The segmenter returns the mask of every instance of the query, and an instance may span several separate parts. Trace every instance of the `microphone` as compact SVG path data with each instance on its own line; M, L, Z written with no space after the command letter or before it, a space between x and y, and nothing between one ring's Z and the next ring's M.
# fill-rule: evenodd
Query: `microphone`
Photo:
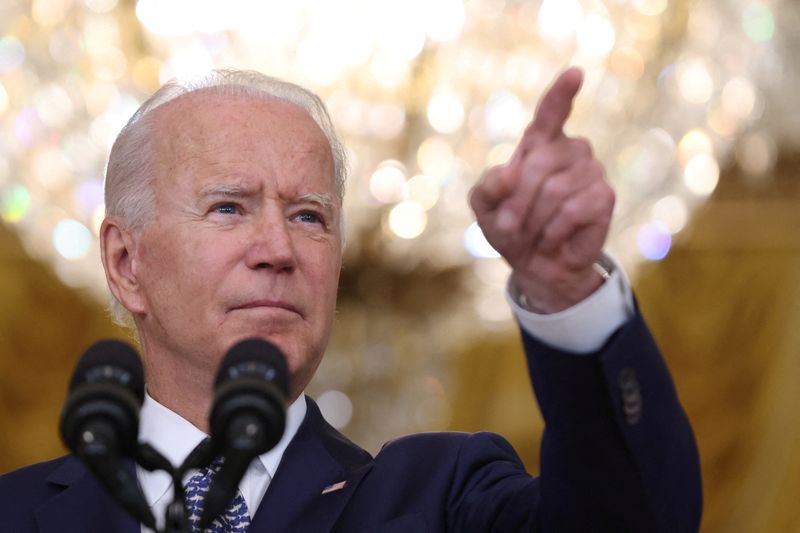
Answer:
M235 495L239 482L253 459L273 448L283 436L286 416L285 409L288 392L288 370L285 357L277 346L260 338L250 338L237 343L226 354L220 366L215 382L215 395L212 405L210 419L210 429L212 456L221 456L223 460L222 466L214 478L208 493L199 526L205 529L227 506Z
M144 382L142 365L135 350L124 342L113 340L103 340L91 345L78 362L69 385L67 398L62 410L60 422L60 434L67 448L85 463L89 469L126 510L151 529L155 529L155 520L135 477L135 471L126 465L122 458L135 458L138 448L139 411L144 397Z

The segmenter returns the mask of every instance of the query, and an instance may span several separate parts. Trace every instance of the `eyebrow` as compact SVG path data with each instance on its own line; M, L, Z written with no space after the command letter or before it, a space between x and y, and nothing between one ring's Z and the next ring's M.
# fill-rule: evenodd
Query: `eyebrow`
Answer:
M216 196L226 196L243 197L252 196L256 193L252 188L248 188L240 185L232 184L212 184L206 186L201 189L200 194L201 197Z
M318 204L327 209L333 211L336 205L332 198L330 194L324 193L310 193L301 196L297 198L296 203L314 203Z
M236 197L248 197L256 195L256 191L251 188L235 184L211 184L202 188L200 192L201 197L219 196ZM317 204L331 211L335 210L336 204L331 194L325 193L309 193L300 196L292 202L296 204L303 203L312 203Z

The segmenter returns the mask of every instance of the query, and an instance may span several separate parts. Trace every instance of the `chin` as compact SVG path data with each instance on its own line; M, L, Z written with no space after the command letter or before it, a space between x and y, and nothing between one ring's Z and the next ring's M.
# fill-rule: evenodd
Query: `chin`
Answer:
M247 338L261 338L276 346L284 356L287 362L290 374L294 375L297 369L304 366L304 350L300 347L304 345L301 340L285 334L270 332L256 329L244 331L239 335L235 336L231 341L228 349L236 343Z
M296 323L291 329L280 327L281 325L274 322L266 325L250 323L240 324L231 334L225 335L228 344L225 348L226 351L239 341L255 337L263 339L275 345L285 357L291 379L290 394L302 392L312 377L321 359L322 350L318 349L319 342L314 342L305 335L299 334Z

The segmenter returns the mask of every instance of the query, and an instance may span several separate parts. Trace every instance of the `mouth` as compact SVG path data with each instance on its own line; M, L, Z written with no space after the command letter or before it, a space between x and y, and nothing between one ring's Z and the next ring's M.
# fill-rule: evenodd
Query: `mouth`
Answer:
M299 309L293 305L287 302L279 300L270 300L265 299L261 300L254 300L234 307L230 310L266 310L270 311L273 310L290 312L298 315L301 317L303 316Z

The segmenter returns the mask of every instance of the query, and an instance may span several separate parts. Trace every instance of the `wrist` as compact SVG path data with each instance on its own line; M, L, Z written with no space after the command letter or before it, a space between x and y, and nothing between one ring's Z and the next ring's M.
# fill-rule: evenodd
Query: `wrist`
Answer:
M613 266L604 256L590 266L580 271L571 272L547 279L541 276L526 276L514 271L511 276L510 283L511 295L519 305L525 309L538 314L553 314L572 307L590 296L610 277Z

